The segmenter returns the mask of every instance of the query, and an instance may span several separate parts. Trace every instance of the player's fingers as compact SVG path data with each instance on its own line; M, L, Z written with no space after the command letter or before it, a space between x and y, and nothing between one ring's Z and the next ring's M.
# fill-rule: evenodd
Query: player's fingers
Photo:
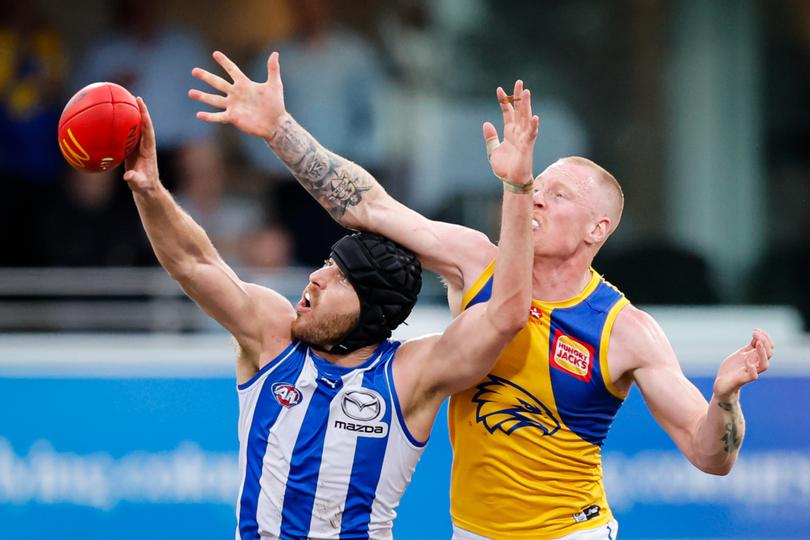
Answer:
M216 90L226 94L230 93L231 85L224 79L208 71L201 68L194 68L192 71L192 76L204 82Z
M514 118L517 125L521 126L525 125L525 108L524 99L525 97L523 89L520 92L513 95L514 97L512 104L515 112Z
M193 99L216 108L223 109L227 109L227 101L225 97L220 95L205 93L195 89L188 90L188 96Z
M776 348L775 347L775 343L773 339L769 334L769 333L764 330L760 330L766 338L772 349Z
M523 92L523 81L519 79L515 83L513 91L513 103L514 108L518 115L518 119L520 117L520 113L522 112L521 103L524 97Z
M135 182L142 180L143 175L132 169L128 169L123 175L123 179L128 182L136 181Z
M519 117L521 126L528 129L531 118L531 104L530 106L531 92L527 89L523 89L520 95L520 100L517 105L518 119Z
M521 129L525 129L527 124L528 118L526 115L525 101L526 97L522 80L518 80L515 84L513 96L514 96L513 102L514 112L513 118L515 122Z
M141 97L137 97L137 101L141 115L142 122L141 137L141 148L154 150L155 144L155 136L154 127L147 107L144 101Z
M534 115L531 120L531 138L534 139L537 137L539 130L539 117L536 115Z
M225 124L229 123L229 118L226 112L218 112L212 113L210 112L200 111L196 113L196 117L201 120L208 122Z
M526 117L530 119L533 117L532 104L532 97L531 93L529 89L526 89L525 94L526 92L526 104L525 102L526 110Z
M767 341L762 337L758 331L754 331L752 336L752 340L748 348L750 350L757 351L761 345L763 346L766 354L769 359L772 354L772 349Z
M759 338L760 340L764 341L771 354L772 354L774 347L774 341L767 332L761 329L754 329L754 336Z
M267 62L268 76L268 82L276 84L281 84L280 68L279 53L274 51L269 57Z
M769 360L770 356L768 353L766 344L762 341L759 341L756 348L757 358L757 372L765 371L769 366Z
M225 70L234 82L246 78L238 66L223 53L220 51L214 51L213 56L214 60Z
M758 343L762 344L764 348L768 358L772 357L773 353L773 346L771 342L764 336L759 335Z
M502 113L504 126L510 125L512 122L514 113L514 109L512 103L510 103L509 98L501 86L496 89L496 94Z
M486 146L487 155L488 159L489 159L493 151L498 147L500 143L498 137L497 131L494 125L488 121L483 124L483 134Z

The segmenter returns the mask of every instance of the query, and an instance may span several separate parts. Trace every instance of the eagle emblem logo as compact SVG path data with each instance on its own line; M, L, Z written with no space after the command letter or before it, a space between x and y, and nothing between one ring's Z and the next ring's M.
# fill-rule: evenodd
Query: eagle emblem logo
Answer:
M561 424L548 407L526 390L518 385L506 379L490 374L486 380L477 386L477 393L473 396L472 401L477 404L476 417L477 422L481 423L492 435L497 429L510 436L514 431L523 428L534 428L540 430L544 436L551 436L559 430Z

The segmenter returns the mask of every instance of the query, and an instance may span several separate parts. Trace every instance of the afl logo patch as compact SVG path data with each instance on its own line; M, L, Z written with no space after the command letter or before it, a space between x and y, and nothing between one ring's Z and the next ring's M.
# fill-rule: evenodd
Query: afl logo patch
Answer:
M585 382L590 382L594 357L594 348L589 344L567 335L563 333L559 330L555 330L554 339L552 347L552 354L550 360L552 366Z
M294 406L300 403L302 397L300 391L293 385L288 383L278 382L272 385L272 392L277 402L284 407L289 408Z
M342 396L341 405L344 414L350 418L359 421L371 421L376 419L380 416L382 409L380 398L374 393L362 390L353 390L347 392Z

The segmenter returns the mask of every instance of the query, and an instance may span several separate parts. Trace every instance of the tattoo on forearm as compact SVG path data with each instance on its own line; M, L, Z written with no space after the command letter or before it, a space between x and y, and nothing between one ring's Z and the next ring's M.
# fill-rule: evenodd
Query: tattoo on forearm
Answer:
M741 410L738 403L722 402L718 401L718 406L726 412L725 432L720 440L724 443L724 449L726 453L731 453L735 452L740 448L742 440L741 430L744 423Z
M321 147L314 138L292 119L288 118L273 132L268 141L274 152L289 169L306 190L311 193L332 216L336 220L340 221L350 206L357 206L362 200L363 194L374 186L374 179L359 166L347 160L331 154Z
M319 152L304 157L296 169L296 177L306 185L310 183L320 183L328 172L329 164L327 156Z
M290 129L293 121L287 120L270 135L274 150L282 161L289 166L292 163L298 163L304 155L308 145L304 138L302 133L297 130Z

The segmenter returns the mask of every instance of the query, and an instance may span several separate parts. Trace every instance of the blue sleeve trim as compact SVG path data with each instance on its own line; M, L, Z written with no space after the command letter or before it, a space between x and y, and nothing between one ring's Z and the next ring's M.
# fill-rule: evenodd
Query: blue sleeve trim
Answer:
M425 447L429 440L429 436L426 441L421 442L414 438L410 432L405 422L396 390L393 377L392 366L395 357L395 353L387 363L386 373L391 391L391 396L396 410L398 421L403 432L406 436L409 442L413 445L420 448Z
M247 388L255 382L260 377L265 373L280 363L292 353L300 342L299 340L294 340L278 355L272 360L258 371L253 377L246 382L237 386L238 390L243 390Z

